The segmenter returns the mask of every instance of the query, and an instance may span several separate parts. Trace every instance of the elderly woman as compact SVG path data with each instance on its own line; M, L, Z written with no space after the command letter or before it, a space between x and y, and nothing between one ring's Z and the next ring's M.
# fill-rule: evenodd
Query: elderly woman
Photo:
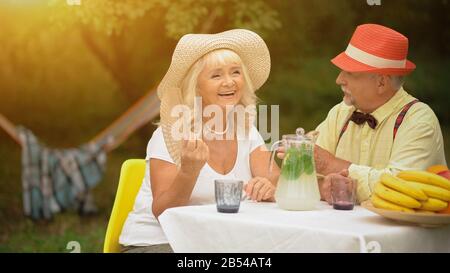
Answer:
M250 30L237 29L215 34L189 34L182 37L176 46L169 69L158 88L158 95L161 100L161 118L160 125L155 131L148 144L146 157L147 169L141 188L136 198L134 208L125 222L119 242L124 247L122 252L168 252L172 251L158 221L158 217L167 209L178 206L210 204L215 202L214 191L214 179L237 179L245 181L244 189L247 196L256 201L274 201L275 186L279 173L278 167L269 173L270 154L265 148L263 139L252 123L252 112L246 111L244 120L237 117L235 109L254 106L256 100L255 91L261 87L268 77L270 69L270 57L268 49L262 38ZM225 114L215 113L214 118L194 110L196 98L200 97L203 108L214 107ZM187 125L173 112L180 107L193 114ZM198 121L200 126L196 126L194 121ZM194 133L186 134L187 130ZM181 130L177 130L181 123Z

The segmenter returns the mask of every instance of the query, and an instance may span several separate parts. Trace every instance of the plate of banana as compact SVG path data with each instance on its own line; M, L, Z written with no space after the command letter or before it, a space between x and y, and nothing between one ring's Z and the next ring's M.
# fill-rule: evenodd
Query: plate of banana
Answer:
M450 224L450 181L439 175L424 171L403 171L394 176L386 173L381 175L380 179L374 186L371 198L360 205L365 208L386 218L398 221L411 223L426 227L437 227Z

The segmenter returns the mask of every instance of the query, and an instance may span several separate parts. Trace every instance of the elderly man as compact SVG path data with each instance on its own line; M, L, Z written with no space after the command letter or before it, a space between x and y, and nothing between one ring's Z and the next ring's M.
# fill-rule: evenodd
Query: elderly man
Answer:
M330 202L330 187L332 178L340 175L349 176L357 181L357 197L360 202L370 198L373 187L383 172L394 173L400 170L411 169L425 169L432 165L441 164L446 165L442 135L438 120L431 108L407 93L402 87L404 76L415 70L415 65L407 60L408 40L405 36L389 28L374 24L365 24L357 27L345 52L332 59L332 63L342 70L335 81L341 88L344 96L343 101L331 109L326 118L317 128L319 135L315 151L316 171L328 176L319 185L322 198Z

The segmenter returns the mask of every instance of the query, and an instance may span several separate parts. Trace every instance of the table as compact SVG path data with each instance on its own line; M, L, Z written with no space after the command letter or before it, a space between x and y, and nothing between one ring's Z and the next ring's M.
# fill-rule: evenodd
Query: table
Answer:
M177 207L166 210L159 218L160 223L172 247L175 252L216 252L220 253L243 252L268 253L283 252L450 252L450 225L437 228L426 228L398 222L386 219L359 206L351 211L343 211L335 210L323 201L315 211L287 211L281 209L274 203L246 201L241 203L239 213L232 214L218 213L215 205Z

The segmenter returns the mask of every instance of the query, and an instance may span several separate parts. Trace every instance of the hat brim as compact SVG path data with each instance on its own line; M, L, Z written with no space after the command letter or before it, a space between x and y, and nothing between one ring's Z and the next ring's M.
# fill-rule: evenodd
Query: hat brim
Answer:
M376 73L388 75L406 75L410 73L415 70L416 66L415 64L408 60L406 62L406 68L381 68L373 67L357 61L355 59L351 58L343 52L337 56L330 61L339 68L344 71L353 72L359 72Z
M247 69L255 91L261 87L267 79L270 73L271 63L269 51L263 39L257 34L249 30L243 29L236 29L214 34L188 34L183 36L178 43L175 49L172 57L172 61L166 74L160 83L157 91L160 98L162 97L162 93L171 88L179 88L183 79L193 64L203 56L215 50L222 49L228 49L235 52L241 59Z

